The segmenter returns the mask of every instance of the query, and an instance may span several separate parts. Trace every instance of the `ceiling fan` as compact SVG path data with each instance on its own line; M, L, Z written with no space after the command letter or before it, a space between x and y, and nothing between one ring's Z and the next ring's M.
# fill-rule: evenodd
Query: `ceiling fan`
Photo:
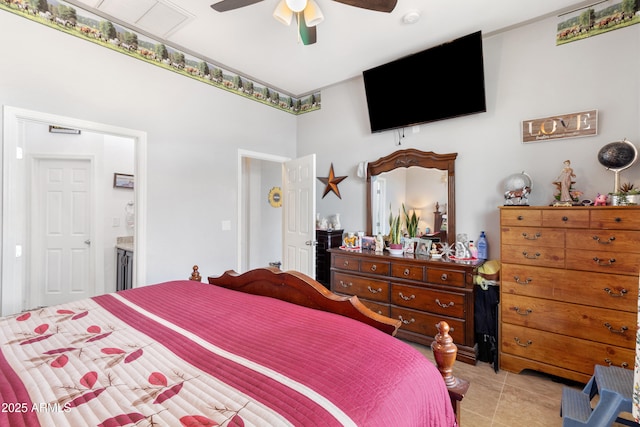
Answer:
M304 45L308 45L316 43L317 39L316 32L316 25L323 21L324 17L315 0L280 0L273 14L274 18L285 25L290 25L295 14L296 17L299 36ZM390 13L396 6L398 0L332 0L337 2L356 7L376 11ZM264 0L223 0L211 5L213 9L219 12L224 12L244 7L263 1Z

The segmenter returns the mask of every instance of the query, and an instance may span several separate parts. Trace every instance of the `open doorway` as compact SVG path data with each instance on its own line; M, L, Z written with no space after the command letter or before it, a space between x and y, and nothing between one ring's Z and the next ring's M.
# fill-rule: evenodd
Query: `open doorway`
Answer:
M29 284L32 277L32 216L29 211L37 208L34 204L42 201L31 197L34 182L42 162L62 160L68 163L80 159L87 168L85 172L89 174L90 202L85 207L93 219L89 238L83 236L83 244L90 248L88 262L95 271L97 279L91 293L98 294L113 290L111 284L105 284L104 272L113 253L108 253L105 228L99 225L113 220L104 204L106 175L113 173L104 166L109 162L104 156L104 152L76 155L71 147L67 153L60 152L52 156L48 148L49 155L43 156L42 151L35 156L30 152L29 139L34 129L52 126L78 130L82 133L89 134L102 141L124 139L133 144L135 191L128 194L135 207L134 218L135 228L132 232L135 244L134 285L145 283L146 273L145 259L146 247L145 241L146 231L145 221L146 179L146 133L93 122L4 106L3 149L2 214L2 274L0 284L1 315L9 315L28 308L32 301Z
M273 263L282 262L282 208L278 206L272 206L269 202L269 193L275 188L282 188L282 163L289 159L284 157L249 151L239 150L238 157L239 165L238 211L239 215L238 224L238 272L244 272L255 268L266 267Z

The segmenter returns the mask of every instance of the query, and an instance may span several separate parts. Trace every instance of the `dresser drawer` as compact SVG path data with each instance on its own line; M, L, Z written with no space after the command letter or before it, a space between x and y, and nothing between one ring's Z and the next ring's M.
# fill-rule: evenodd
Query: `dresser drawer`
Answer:
M566 249L566 267L572 269L616 274L631 275L636 275L636 280L640 269L640 254L636 253L617 253L600 251L573 249Z
M409 265L399 264L393 264L391 267L391 276L393 277L411 280L424 281L425 275L425 268L422 266Z
M433 337L437 332L435 325L443 319L449 324L450 328L449 334L457 344L466 343L465 336L465 324L464 320L453 319L449 318L443 318L442 316L395 306L391 306L391 318L401 320L402 324L400 328L409 331Z
M456 271L437 269L427 268L427 281L434 284L451 286L460 287L466 287L465 278L465 273L460 271Z
M600 230L567 230L566 235L566 248L584 249L602 251L612 251L621 252L640 253L640 231Z
M509 245L527 245L534 246L557 247L563 248L565 245L565 230L561 229L532 227L501 227L501 243Z
M545 247L540 246L514 245L502 245L501 250L503 263L509 263L531 265L544 266L558 268L565 268L565 252L564 248Z
M383 302L389 302L389 282L385 281L365 278L337 272L334 272L333 291L357 296L366 299Z
M546 227L582 228L589 228L589 210L571 209L553 209L543 210L542 215L542 225Z
M542 226L542 211L538 209L503 208L500 212L501 218L501 225L512 226Z
M503 322L509 323L597 342L602 342L627 348L633 348L635 344L636 314L632 313L549 300L507 294L503 296L501 303L501 317Z
M557 300L636 313L638 297L638 277L632 276L614 275L571 270L562 270L540 267L502 263L501 269L501 287L502 295L510 294Z
M332 257L333 263L333 267L345 270L359 271L360 267L360 260L356 258L347 256L335 255Z
M640 209L633 207L627 207L623 208L613 209L609 208L595 209L591 210L590 227L593 228L616 229L636 230L640 229Z
M627 349L615 346L552 333L503 322L501 332L501 352L560 367L568 370L580 372L589 376L593 375L594 364L622 366L634 368L635 349Z
M375 312L376 313L389 317L390 315L390 307L388 304L384 304L371 301L359 298L359 301L368 308Z
M391 303L400 306L437 313L453 317L463 318L465 311L465 295L461 293L456 293L412 286L402 285L391 283Z
M360 264L362 273L376 274L377 275L388 276L390 271L390 263L383 261L378 261L362 260Z

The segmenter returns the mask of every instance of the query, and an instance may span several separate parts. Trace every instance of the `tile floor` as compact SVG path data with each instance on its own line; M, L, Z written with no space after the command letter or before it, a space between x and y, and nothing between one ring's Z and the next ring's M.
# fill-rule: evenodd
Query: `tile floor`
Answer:
M470 387L461 404L461 427L512 427L516 426L539 427L562 427L562 420L560 416L561 395L563 386L570 386L581 390L584 385L573 382L559 382L544 374L533 371L525 370L520 375L500 370L496 373L490 363L478 362L475 366L459 362L454 365L454 375L470 381ZM412 343L408 343L420 351L433 361L433 356L430 348ZM617 423L613 426L622 426Z

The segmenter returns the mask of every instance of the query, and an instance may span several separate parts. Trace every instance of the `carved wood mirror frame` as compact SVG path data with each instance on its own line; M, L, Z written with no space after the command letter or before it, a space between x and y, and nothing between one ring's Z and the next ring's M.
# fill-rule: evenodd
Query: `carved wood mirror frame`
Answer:
M439 154L432 152L426 152L414 149L406 149L397 151L368 164L367 171L367 204L366 208L367 216L367 235L372 235L372 208L371 177L384 172L388 172L398 168L407 168L413 166L428 168L432 168L440 170L447 171L447 208L446 212L448 216L447 233L447 242L452 245L455 244L456 233L455 228L456 211L455 210L455 160L458 153Z

